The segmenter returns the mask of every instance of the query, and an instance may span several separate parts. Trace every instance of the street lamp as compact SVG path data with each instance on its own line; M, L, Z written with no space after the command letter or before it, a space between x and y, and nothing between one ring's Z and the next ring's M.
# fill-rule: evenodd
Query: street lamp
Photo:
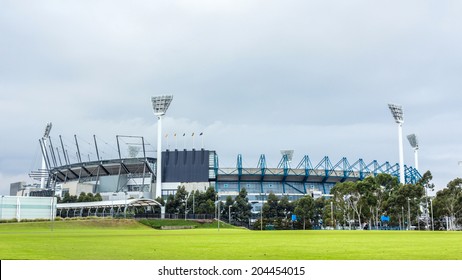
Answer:
M162 158L162 117L166 112L173 98L173 95L167 95L163 96L159 96L151 98L154 114L158 119L157 143L157 147L156 180L156 188L155 197L161 197L162 185L162 177L161 173L162 163L161 156Z
M190 192L186 197L185 200L185 220L187 220L187 211L188 213L187 208L187 204L189 197L191 194Z
M228 209L229 207L229 212L228 210L229 214L228 212L229 216L228 214L229 218L229 222L227 223L231 224L231 209L232 205L229 205Z
M408 230L412 229L411 228L411 224L410 213L410 199L411 198L407 197L408 207Z
M333 201L330 202L331 210L331 221L332 229L334 229L334 223L333 208Z
M404 163L403 146L402 133L402 126L404 122L402 106L393 104L388 104L390 110L395 120L395 121L398 125L399 155L399 167L400 183L405 184Z
M433 205L432 200L434 199L430 198L431 210L431 221L432 231L434 231L434 227L433 214Z
M261 193L261 203L260 218L260 222L261 230L262 232L263 224L263 208L264 204L263 197L263 193Z
M111 217L114 218L114 202L113 204L114 200L114 196L118 196L118 194L116 193L112 193L111 202L111 206L112 204L111 209Z
M124 200L125 198L124 205L124 219L126 219L127 202L127 194L128 194L125 190L124 192Z

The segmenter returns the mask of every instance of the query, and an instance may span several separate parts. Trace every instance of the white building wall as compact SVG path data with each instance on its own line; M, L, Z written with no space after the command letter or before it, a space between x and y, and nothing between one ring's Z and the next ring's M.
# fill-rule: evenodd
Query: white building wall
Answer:
M56 215L56 207L57 201L55 197L36 197L14 196L2 196L0 202L0 220L7 220L16 219L19 221L26 219L53 219Z

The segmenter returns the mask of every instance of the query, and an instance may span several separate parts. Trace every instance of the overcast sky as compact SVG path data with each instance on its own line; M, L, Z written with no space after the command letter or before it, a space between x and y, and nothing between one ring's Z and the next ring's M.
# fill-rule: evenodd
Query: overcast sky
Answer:
M243 154L244 166L255 167L260 154L265 154L269 165L276 166L280 159L280 149L295 149L293 165L297 165L304 155L309 155L314 165L328 155L334 164L346 156L351 164L360 158L365 161L398 162L398 131L387 104L396 103L404 107L404 136L415 132L420 141L419 162L421 173L430 170L439 189L451 180L461 176L462 170L457 161L462 160L461 102L462 70L462 1L369 1L365 0L273 1L267 0L147 1L46 1L0 0L0 132L0 193L8 194L9 184L16 181L33 182L27 175L40 167L39 141L47 122L53 122L51 137L57 147L61 134L67 148L73 149L74 134L77 134L82 153L94 158L93 133L97 136L104 157L115 155L116 135L143 135L154 151L156 143L156 123L150 102L151 96L173 94L174 98L163 125L164 134L168 134L164 147L193 148L192 133L204 132L203 137L194 137L194 146L218 151L221 167L235 167L237 154ZM405 164L414 166L413 151L405 138Z

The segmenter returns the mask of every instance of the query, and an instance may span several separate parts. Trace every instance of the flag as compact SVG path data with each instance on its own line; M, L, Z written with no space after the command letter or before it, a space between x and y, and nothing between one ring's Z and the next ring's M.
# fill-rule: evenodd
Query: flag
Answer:
M203 134L203 132L201 132L200 135L201 137Z
M187 134L185 133L182 135L185 136Z
M194 136L194 132L193 131L192 136Z
M174 133L174 137L176 137L176 135L178 134Z

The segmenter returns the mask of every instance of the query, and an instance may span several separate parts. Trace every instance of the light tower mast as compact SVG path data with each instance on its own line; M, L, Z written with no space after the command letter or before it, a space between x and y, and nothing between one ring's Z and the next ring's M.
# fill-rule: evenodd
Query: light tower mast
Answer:
M410 144L414 151L415 164L415 168L418 172L419 168L418 159L418 155L419 145L417 136L414 134L412 134L407 136L408 139Z
M154 114L158 119L157 140L157 148L156 171L156 187L155 196L151 197L154 199L162 196L162 171L161 173L162 165L162 117L166 112L169 107L173 97L172 95L165 95L163 96L152 97L152 103Z
M47 140L49 137L52 126L52 123L50 122L51 123L47 123L44 134L42 138L42 140L43 144L41 148L44 149L46 149L47 141ZM43 174L47 169L45 154L45 150L42 151L42 156L41 171ZM41 180L40 187L41 188L43 189L45 186L45 176L44 177L42 173Z
M398 125L399 155L399 167L400 183L405 184L404 164L403 143L403 134L402 127L404 122L402 105L388 104L390 110L395 120L395 121Z

